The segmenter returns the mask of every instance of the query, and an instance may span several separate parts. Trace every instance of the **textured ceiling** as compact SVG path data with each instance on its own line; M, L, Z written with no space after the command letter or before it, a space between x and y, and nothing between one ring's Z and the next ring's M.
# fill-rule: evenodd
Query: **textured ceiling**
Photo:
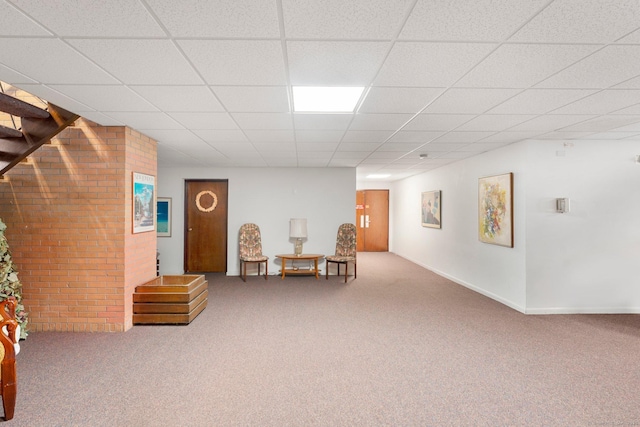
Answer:
M230 167L356 167L359 180L372 173L388 173L393 181L525 139L559 140L572 139L640 140L640 0L625 0L128 0L90 1L0 0L0 79L101 124L129 126L159 141L159 165ZM292 114L291 85L367 86L367 94L355 114Z

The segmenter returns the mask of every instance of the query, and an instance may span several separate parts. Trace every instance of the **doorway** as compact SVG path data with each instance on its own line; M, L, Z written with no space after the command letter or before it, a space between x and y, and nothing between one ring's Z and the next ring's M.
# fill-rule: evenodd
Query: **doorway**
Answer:
M357 251L362 252L384 252L388 251L389 218L389 190L358 190L356 194Z
M221 272L227 272L227 226L228 204L228 180L185 180L185 240L184 269L186 273Z

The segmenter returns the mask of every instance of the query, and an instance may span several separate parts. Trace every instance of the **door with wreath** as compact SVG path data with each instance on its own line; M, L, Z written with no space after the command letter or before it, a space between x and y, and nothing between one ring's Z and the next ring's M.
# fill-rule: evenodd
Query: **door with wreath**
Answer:
M228 180L185 180L185 240L184 269L186 273L227 272L227 218Z

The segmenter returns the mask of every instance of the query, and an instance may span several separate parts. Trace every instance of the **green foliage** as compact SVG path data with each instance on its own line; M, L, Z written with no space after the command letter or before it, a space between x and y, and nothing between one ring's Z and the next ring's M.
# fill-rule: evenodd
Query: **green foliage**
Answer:
M16 319L21 326L21 340L27 337L27 330L28 316L22 303L22 285L18 277L18 273L14 267L8 243L4 234L6 226L0 218L0 301L4 300L10 296L14 296L18 302L16 310Z

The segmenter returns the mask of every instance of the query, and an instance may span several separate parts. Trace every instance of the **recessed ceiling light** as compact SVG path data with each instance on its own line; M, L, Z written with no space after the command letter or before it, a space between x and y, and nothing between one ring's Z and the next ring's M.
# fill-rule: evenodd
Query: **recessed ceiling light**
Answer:
M323 87L293 86L293 96L294 112L339 113L349 113L354 111L365 87Z
M365 177L369 178L378 179L383 178L387 178L391 176L390 174L370 174Z

